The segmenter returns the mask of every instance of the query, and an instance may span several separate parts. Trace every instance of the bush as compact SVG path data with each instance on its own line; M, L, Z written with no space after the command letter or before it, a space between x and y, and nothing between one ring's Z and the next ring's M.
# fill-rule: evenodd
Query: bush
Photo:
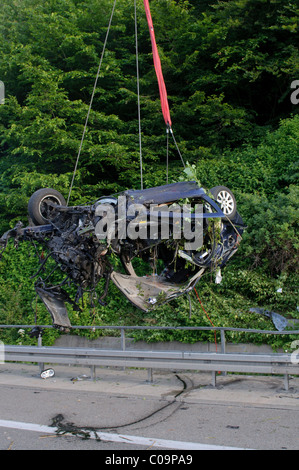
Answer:
M251 268L263 267L270 276L278 276L287 275L294 273L298 270L298 254L299 242L298 231L299 209L299 188L293 185L288 188L288 192L282 193L278 193L270 199L264 196L259 196L251 194L239 194L240 210L248 226L247 232L244 236L242 248L243 253L251 259Z

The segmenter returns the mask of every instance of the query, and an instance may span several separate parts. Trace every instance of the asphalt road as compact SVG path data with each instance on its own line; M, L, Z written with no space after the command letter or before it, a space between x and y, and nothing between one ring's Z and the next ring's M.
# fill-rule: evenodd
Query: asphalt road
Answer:
M299 378L291 378L289 391L283 390L283 377L230 375L217 377L217 388L211 387L211 374L181 371L154 372L154 383L147 383L147 370L97 369L97 380L91 381L89 368L56 366L54 377L44 380L39 377L37 365L4 364L0 366L0 450L97 450L112 452L115 457L118 451L150 451L156 453L169 450L182 458L192 450L256 449L261 450L293 450L299 448ZM138 466L137 462L132 461L130 466ZM106 458L103 451L102 458Z

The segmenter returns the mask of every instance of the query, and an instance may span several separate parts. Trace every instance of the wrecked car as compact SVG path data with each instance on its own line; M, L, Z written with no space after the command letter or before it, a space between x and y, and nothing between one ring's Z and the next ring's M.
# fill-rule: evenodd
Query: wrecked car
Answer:
M244 229L244 223L237 210L236 200L232 192L224 186L218 186L206 191L194 181L184 181L141 190L127 190L113 196L102 196L90 205L68 206L63 196L56 190L49 188L38 189L31 197L28 204L29 224L26 228L20 222L0 238L3 250L11 237L17 242L25 240L42 245L43 250L38 271L35 276L35 290L51 314L53 326L63 330L69 330L71 325L65 303L71 303L75 309L80 310L79 301L85 292L89 292L91 300L103 306L108 292L109 283L113 282L132 304L146 312L191 291L206 271L219 271L237 251ZM59 284L51 282L51 274L46 273L46 266L49 259L54 260L55 266L52 271L59 268L63 278ZM146 275L138 275L134 264L136 259L141 259L148 268ZM70 282L76 287L76 294L72 299L66 289ZM120 261L116 269L111 259L111 255ZM102 293L98 291L101 278Z

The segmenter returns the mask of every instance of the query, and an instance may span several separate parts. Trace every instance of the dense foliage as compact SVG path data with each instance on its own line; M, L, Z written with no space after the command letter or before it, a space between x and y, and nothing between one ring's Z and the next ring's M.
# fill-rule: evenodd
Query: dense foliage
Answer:
M222 284L215 285L208 274L198 288L200 297L215 326L254 327L272 329L271 323L263 317L248 312L250 307L262 306L283 314L289 318L298 318L298 192L299 106L291 102L291 83L299 78L298 39L298 7L296 1L276 0L152 0L150 4L168 93L174 132L185 161L194 166L198 179L205 188L223 184L235 191L239 209L248 226L238 255L225 270ZM112 6L112 0L2 0L0 15L0 79L5 83L6 103L0 106L0 233L15 225L19 219L26 223L27 203L31 194L41 187L55 187L67 197ZM87 203L104 194L111 194L128 187L138 189L140 185L134 16L134 1L118 0L100 75L70 203ZM149 187L166 182L166 138L152 58L150 42L142 0L137 1L144 185ZM40 302L35 303L32 276L38 267L34 253L28 259L28 247L22 244L17 251L10 245L0 261L0 323L33 323L36 315L39 323L49 323L49 317ZM146 318L126 301L111 284L107 306L91 311L86 307L80 317L77 312L70 312L73 324L117 324L210 325L196 297L192 295L192 314L189 319L189 300L184 298L162 307ZM161 333L148 334L149 340L172 338L191 341L201 338L213 338L213 334ZM170 181L179 180L183 171L180 159L172 142L170 148ZM234 341L248 339L280 345L287 341L280 338L235 337ZM48 330L49 343L57 333ZM14 332L14 341L26 340Z

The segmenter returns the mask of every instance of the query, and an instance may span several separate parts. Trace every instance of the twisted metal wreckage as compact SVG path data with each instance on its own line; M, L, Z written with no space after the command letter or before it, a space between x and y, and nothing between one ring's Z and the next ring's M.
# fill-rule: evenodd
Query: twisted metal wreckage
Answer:
M82 206L70 206L59 192L50 188L39 189L31 196L28 206L30 225L26 227L19 223L0 238L4 250L10 238L15 239L15 244L24 240L31 241L34 246L38 243L43 247L43 251L36 250L40 260L40 266L36 275L35 289L52 316L53 325L63 330L69 330L71 325L65 303L70 303L75 310L80 310L79 301L85 292L89 292L91 301L104 305L110 279L133 304L144 311L148 311L183 294L190 292L205 272L212 269L219 271L237 251L245 226L237 210L235 197L229 189L223 186L213 187L208 193L194 181L185 181L143 190L141 165L141 190L128 190L116 196L103 196L90 205ZM155 68L157 75L163 114L168 134L173 135L166 91L148 1L144 0L144 4L151 38ZM142 258L151 271L147 276L137 276L134 261L137 257ZM58 267L65 276L59 284L51 283L51 277ZM115 269L111 260L111 255L118 256L125 272ZM72 300L67 290L70 283L76 286L76 294ZM97 294L96 288L102 278L104 282L102 295ZM110 20L110 27L115 5L115 0ZM81 149L81 144L76 164L76 169ZM48 264L51 272L45 271ZM108 37L108 27L104 48Z

